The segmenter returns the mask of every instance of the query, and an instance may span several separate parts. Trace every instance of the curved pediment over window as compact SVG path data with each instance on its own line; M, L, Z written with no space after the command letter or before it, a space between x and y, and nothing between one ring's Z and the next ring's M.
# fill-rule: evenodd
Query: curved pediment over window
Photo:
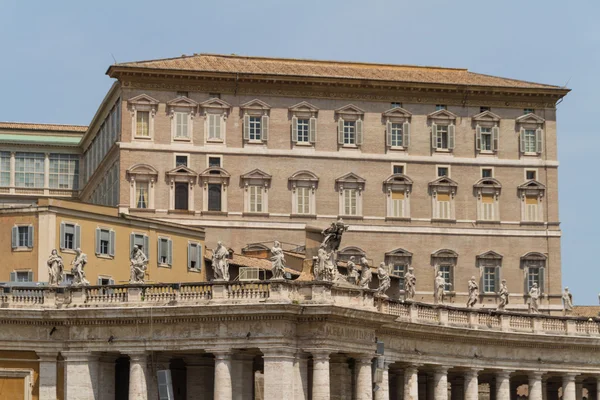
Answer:
M390 175L387 179L383 181L384 190L389 191L400 191L404 192L408 191L410 192L412 188L413 182L409 177L403 174L397 173L399 174L394 174Z
M387 257L412 257L413 255L414 254L402 248L398 248L396 249L385 253L386 258Z
M224 169L220 167L210 167L202 171L199 175L200 181L205 185L210 184L208 183L223 184L228 185L230 178L230 174Z
M521 260L530 261L545 261L547 258L547 256L541 253L537 252L529 252L527 253L521 257Z
M439 249L431 254L432 257L437 258L458 258L458 253L452 250L448 249Z
M457 115L445 109L441 109L429 114L428 113L428 118L437 124L442 124L444 123L449 124L454 123L454 122L458 117Z
M338 252L338 260L341 261L347 261L351 258L349 257L354 257L354 262L357 263L359 262L361 257L366 256L366 253L361 248L354 246L349 246L342 249Z
M474 185L474 187L479 188L486 188L488 187L500 189L502 186L500 182L496 179L487 177L489 178L483 178L477 181Z
M295 173L287 179L289 183L290 183L292 187L301 186L308 186L316 188L320 179L315 174L310 171L306 170L302 170Z
M155 168L150 165L146 164L135 164L126 171L128 179L132 177L141 176L151 177L155 178L158 176L158 172Z

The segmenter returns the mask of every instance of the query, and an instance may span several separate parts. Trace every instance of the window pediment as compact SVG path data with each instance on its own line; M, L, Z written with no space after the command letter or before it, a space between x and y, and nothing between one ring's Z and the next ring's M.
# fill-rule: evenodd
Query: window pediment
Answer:
M180 165L171 170L167 172L166 173L167 176L187 176L191 177L192 176L195 178L197 175L197 173L191 169L183 165Z
M517 118L516 119L516 123L520 125L527 126L533 126L538 127L544 124L545 120L535 114L531 113L528 113L530 114L523 115Z
M240 180L243 186L256 185L268 187L270 186L272 176L264 172L259 169L255 169L240 176Z
M522 256L521 259L523 261L545 261L547 258L547 256L541 253L537 252L529 252Z
M199 104L200 108L204 110L205 113L222 113L226 115L231 111L232 106L227 102L218 98L212 98Z
M398 248L396 249L385 253L386 258L387 257L412 257L413 255L414 254L402 248Z
M271 108L268 104L258 99L254 99L241 105L240 108L244 113L260 115L267 115L267 114Z
M530 195L543 196L545 190L545 186L541 183L535 180L530 180L518 186L518 190L521 196L526 195Z
M156 112L159 102L159 101L146 94L141 94L126 101L131 110L138 110L143 111L148 110Z
M158 175L158 171L150 165L146 164L136 164L127 170L126 172L128 179L142 177L152 178L156 179Z
M215 183L228 185L230 178L230 174L224 169L220 167L209 167L200 173L199 176L200 179L203 184L206 185L210 183Z
M449 178L445 176L437 178L433 182L432 180L429 184L430 187L439 187L437 188L444 187L456 188L459 186L456 182Z
M499 122L501 118L497 115L493 113L490 111L484 111L472 117L472 121L474 121L481 125L481 123L486 123L495 124L499 123Z
M413 114L403 108L399 107L395 107L395 108L390 109L382 113L382 117L390 121L404 122L411 118L412 115Z
M501 189L502 187L501 183L496 179L494 178L482 178L475 183L474 187L477 188L488 188Z
M452 250L448 249L439 249L431 254L432 257L437 258L458 258L458 253Z
M303 101L293 106L289 107L289 112L297 116L316 117L319 110L317 107L305 101Z
M353 173L348 173L336 179L336 185L339 191L344 188L349 189L357 189L361 191L365 189L364 188L366 181L365 179Z
M455 114L445 109L441 109L429 114L428 115L428 119L437 124L449 124L454 123L458 116Z
M361 119L361 118L365 113L365 111L358 107L352 104L350 104L343 107L339 108L335 110L335 114L342 117L343 118L353 117L356 119Z
M411 191L412 186L413 182L409 177L403 174L394 174L390 175L387 179L383 181L384 188L388 191Z
M198 103L186 97L182 96L180 96L167 102L167 108L171 109L172 108L188 108L193 109L197 107Z
M502 260L503 256L491 250L476 256L477 259L480 260Z
M315 174L306 170L298 171L288 178L288 182L290 183L292 187L303 186L307 186L315 188L318 186L319 179Z
M338 260L341 261L347 261L351 258L349 257L354 257L354 262L358 264L360 262L360 258L366 256L366 253L361 248L353 246L348 246L350 247L346 247L338 252Z

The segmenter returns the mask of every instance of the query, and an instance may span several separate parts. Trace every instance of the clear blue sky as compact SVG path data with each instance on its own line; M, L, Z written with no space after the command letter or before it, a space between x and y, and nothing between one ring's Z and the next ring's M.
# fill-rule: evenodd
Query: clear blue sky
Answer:
M230 0L128 1L0 0L0 121L19 121L88 124L112 82L104 73L115 57L118 62L171 57L199 52L359 61L464 67L475 72L566 86L573 90L558 107L560 178L560 216L563 232L562 248L563 284L569 286L578 304L597 304L600 290L600 269L592 255L598 240L599 207L593 200L600 195L600 187L584 182L600 155L600 142L594 121L600 84L600 28L597 22L600 6L597 1L520 0L488 1L397 0L393 1L342 1Z

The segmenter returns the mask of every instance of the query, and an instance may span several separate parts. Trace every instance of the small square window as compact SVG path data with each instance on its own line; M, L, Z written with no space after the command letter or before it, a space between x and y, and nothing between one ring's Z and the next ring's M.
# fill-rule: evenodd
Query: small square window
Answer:
M526 173L526 180L536 180L537 178L537 171L533 170L527 170Z
M189 97L189 92L185 91L177 91L177 97Z
M99 278L99 281L100 285L104 286L112 284L111 283L111 279L109 278Z
M449 168L447 167L437 167L437 176L440 177L449 176Z
M531 114L535 112L535 110L530 108L525 108L523 111L524 115Z
M436 106L436 111L443 110L447 110L447 106L445 105L439 104L437 105Z
M404 165L393 165L393 174L404 174Z
M212 98L216 98L220 99L221 98L221 94L219 93L209 93L209 97Z
M492 178L493 176L493 172L492 168L482 168L481 171L481 177L484 178Z
M488 111L489 111L492 109L488 106L481 106L480 109L480 113Z
M400 102L392 102L391 104L391 108L400 108L402 107L402 103Z
M176 167L181 166L189 167L188 166L188 156L186 155L176 155L175 160Z
M208 167L221 167L221 158L219 157L209 157L208 160Z

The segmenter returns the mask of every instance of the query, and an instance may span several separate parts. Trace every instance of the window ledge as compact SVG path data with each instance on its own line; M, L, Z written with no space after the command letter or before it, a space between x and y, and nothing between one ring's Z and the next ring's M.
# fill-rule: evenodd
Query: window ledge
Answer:
M488 224L499 225L501 223L500 220L476 220L476 224Z
M294 214L294 213L290 215L290 218L296 218L303 219L301 218L308 219L316 219L318 215L314 214Z
M25 247L17 247L12 249L13 252L29 252L33 251L33 248Z
M364 218L363 216L359 215L338 215L338 219L339 218L350 220L363 220Z
M190 215L194 215L195 212L192 210L168 210L167 213L170 214L175 214Z
M293 142L295 146L309 147L313 147L314 143L310 142L305 142L295 141L297 142Z
M98 258L110 260L113 260L114 258L115 257L107 254L98 254L97 252L96 257Z
M152 140L152 137L148 136L134 136L134 139L137 140Z
M522 155L528 157L539 157L541 154L542 153L532 152L522 152Z
M158 267L160 268L164 268L171 269L171 266L167 264L163 263L158 263Z
M220 216L227 216L228 213L223 211L219 211L211 210L212 211L207 210L201 212L201 215Z
M246 144L255 145L265 145L266 143L266 141L260 140L248 140L247 139Z
M141 212L152 213L156 211L155 209L143 208L130 208L130 211L139 212Z
M182 142L191 142L191 138L179 137L175 137L174 136L173 141Z
M342 148L347 149L358 149L359 147L358 145L354 144L345 144L341 145Z
M243 212L241 216L246 217L250 216L250 217L254 216L261 217L269 217L269 213L267 212L251 212L245 211L247 212Z
M209 138L205 140L207 141L205 142L210 143L217 143L221 144L225 142L224 141L223 139L215 138Z
M479 150L479 154L482 155L494 155L496 152L492 150Z
M409 217L400 217L388 216L384 219L387 221L405 221L410 222L411 220L411 218Z
M450 223L456 223L456 219L448 219L436 218L432 218L431 221L432 222Z
M520 224L523 225L528 225L537 226L544 225L544 222L542 221L521 221Z
M451 149L445 148L434 148L435 152L442 153L446 153L450 154L452 151Z
M61 248L60 247L60 251L63 253L72 254L76 254L76 253L75 249Z
M394 151L404 151L408 148L404 146L388 146L388 149Z
M199 273L201 273L201 269L195 268L188 268L188 272Z

